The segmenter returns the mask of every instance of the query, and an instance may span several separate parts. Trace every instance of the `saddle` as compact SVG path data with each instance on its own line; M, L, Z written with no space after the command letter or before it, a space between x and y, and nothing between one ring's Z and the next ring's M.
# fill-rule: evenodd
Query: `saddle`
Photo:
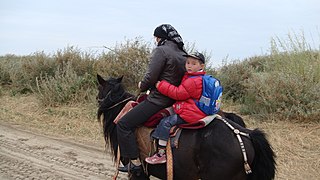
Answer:
M146 127L147 126L142 126L138 128L137 128L135 132L137 140L138 146L140 153L140 158L143 159L147 158L148 157L154 153L156 152L156 147L154 143L150 137L152 137L149 135L153 132L154 128Z
M156 145L154 140L152 140L151 135L152 131L153 132L154 128L146 127L147 126L144 126L137 128L135 133L136 135L139 148L141 158L144 159L155 153L156 149ZM206 117L196 122L192 123L178 125L171 128L170 133L171 148L178 148L178 145L179 139L182 129L199 129L204 127L210 123L217 115L217 114L213 115L207 116Z

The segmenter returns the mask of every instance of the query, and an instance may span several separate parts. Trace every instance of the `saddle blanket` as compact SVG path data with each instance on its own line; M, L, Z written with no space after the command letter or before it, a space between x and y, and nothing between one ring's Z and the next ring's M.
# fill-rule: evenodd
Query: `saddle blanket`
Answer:
M143 124L144 126L154 128L159 124L160 120L167 116L169 116L173 114L173 108L171 107L169 107L162 110L161 110L157 113L152 116ZM138 102L134 101L129 101L120 112L116 118L115 118L113 122L116 124L123 116L137 105L139 104Z
M220 115L216 114L212 114L214 115L210 115L203 118L198 121L192 123L188 123L179 125L180 128L185 129L199 129L205 127L207 125L218 116Z

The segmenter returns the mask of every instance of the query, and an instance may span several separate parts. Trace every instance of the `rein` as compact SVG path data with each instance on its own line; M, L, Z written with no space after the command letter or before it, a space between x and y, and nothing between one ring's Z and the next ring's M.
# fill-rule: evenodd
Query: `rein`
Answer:
M113 105L112 106L107 108L106 110L109 110L115 107L116 107L121 104L133 98L131 97L129 97Z

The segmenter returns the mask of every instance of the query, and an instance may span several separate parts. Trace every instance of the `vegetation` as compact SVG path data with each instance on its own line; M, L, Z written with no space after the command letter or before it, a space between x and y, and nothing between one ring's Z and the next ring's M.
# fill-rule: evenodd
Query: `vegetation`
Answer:
M317 92L320 88L320 53L319 49L312 49L306 42L303 36L293 36L289 34L287 40L282 40L278 38L272 39L271 44L271 54L269 55L254 57L249 58L241 62L234 63L223 67L218 75L224 84L225 90L225 97L241 104L241 110L245 113L265 118L269 116L276 116L281 119L290 119L312 121L319 121L320 109L320 94Z
M276 116L280 119L289 119L311 121L319 121L320 109L320 94L316 91L320 90L320 48L311 48L306 42L303 35L299 36L289 34L288 39L284 40L277 38L272 39L270 54L248 58L242 61L234 61L229 64L225 64L221 69L215 69L208 63L206 71L218 77L224 86L224 99L241 105L241 112L265 118L271 116ZM136 94L136 85L141 79L147 67L151 50L150 45L139 38L136 38L117 45L111 49L106 47L106 51L98 55L85 52L75 47L68 47L51 55L39 52L26 56L7 55L0 57L0 97L5 91L9 91L11 95L31 93L35 94L43 105L47 107L81 103L94 103L96 94L96 74L98 73L105 77L124 75L124 84L130 92ZM196 49L194 44L187 49L191 50ZM211 56L205 52L207 59Z

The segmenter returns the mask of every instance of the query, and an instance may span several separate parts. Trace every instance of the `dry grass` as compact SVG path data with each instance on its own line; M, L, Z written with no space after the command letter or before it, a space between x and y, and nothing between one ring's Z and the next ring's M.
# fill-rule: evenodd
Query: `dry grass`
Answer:
M58 138L70 138L80 142L87 143L104 147L104 142L101 127L96 118L95 105L82 104L66 106L52 107L44 108L35 95L9 97L8 95L0 96L0 121L20 126L27 129L48 135L54 135Z
M287 180L296 179L318 179L320 176L319 168L320 170L320 127L319 123L309 123L307 124L282 121L260 122L255 122L254 120L250 120L248 124L253 128L258 127L264 130L268 135L269 140L272 145L277 157L276 161L278 165L277 168L277 179L289 179Z
M95 105L85 105L65 106L46 108L42 108L39 101L34 95L11 97L5 94L0 97L0 121L18 125L24 128L42 133L56 136L59 138L66 138L103 147L104 143L100 126L96 119L96 109ZM276 120L275 118L266 122L261 122L253 119L248 116L243 116L249 128L259 128L264 130L268 135L269 140L273 148L277 155L277 172L276 179L284 179L288 180L297 179L319 179L320 175L320 124L315 122L304 123L300 123ZM230 106L225 110L238 112L239 108Z
M277 156L276 160L277 164L277 173L275 179L288 180L315 180L320 178L320 126L319 121L315 122L308 122L308 123L284 121L276 117L272 117L264 122L251 118L253 117L241 115L250 129L258 128L266 132L268 139L274 150ZM222 108L226 111L239 113L240 105L235 105L229 102L227 106Z

